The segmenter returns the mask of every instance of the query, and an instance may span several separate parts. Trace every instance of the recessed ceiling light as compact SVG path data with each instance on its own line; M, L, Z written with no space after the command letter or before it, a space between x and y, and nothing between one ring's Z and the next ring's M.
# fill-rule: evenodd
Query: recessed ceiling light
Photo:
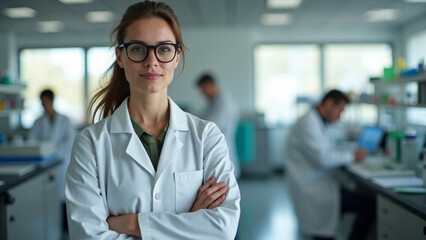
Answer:
M36 11L30 8L26 7L19 7L17 8L7 8L3 11L5 15L11 18L31 18L35 16L36 15Z
M267 0L267 7L270 8L278 9L283 8L296 8L301 4L302 0Z
M113 20L114 16L115 15L111 12L109 11L93 11L87 13L86 16L87 21L95 23L98 22L109 22Z
M58 32L62 30L64 26L64 23L60 21L38 21L36 25L38 31L41 32L45 33L54 32Z
M291 21L291 17L289 14L285 13L279 13L275 14L263 14L261 17L261 22L263 25L274 26L279 26L288 25Z
M93 2L93 0L58 0L61 2L65 4L80 4L89 3Z
M371 10L366 12L366 20L370 22L374 22L389 21L393 20L397 18L398 18L398 10L396 9L379 9L375 10Z

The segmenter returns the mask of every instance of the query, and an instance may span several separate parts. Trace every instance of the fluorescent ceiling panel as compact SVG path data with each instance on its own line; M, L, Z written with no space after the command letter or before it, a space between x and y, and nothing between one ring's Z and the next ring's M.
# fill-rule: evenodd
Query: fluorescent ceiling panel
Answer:
M17 8L8 8L4 9L3 13L7 16L11 18L31 18L35 16L37 12L34 10L30 8L26 7L21 7Z
M412 3L426 3L426 0L405 0L405 2Z
M99 22L109 22L113 20L114 16L114 15L112 12L108 11L93 11L87 13L86 18L88 22L96 23Z
M291 8L296 8L301 4L302 0L267 0L267 7L270 8L274 9Z
M291 23L291 17L289 14L285 13L282 13L278 14L263 14L261 17L261 22L263 25L272 26L280 26L287 25Z
M93 2L93 0L58 0L61 2L65 4L80 4L89 3Z
M60 21L38 21L36 25L37 29L39 32L48 33L55 32L59 32L63 29L64 25L64 23Z
M391 21L397 18L398 18L398 10L396 9L379 9L375 10L372 10L365 12L366 20L370 22L374 22Z

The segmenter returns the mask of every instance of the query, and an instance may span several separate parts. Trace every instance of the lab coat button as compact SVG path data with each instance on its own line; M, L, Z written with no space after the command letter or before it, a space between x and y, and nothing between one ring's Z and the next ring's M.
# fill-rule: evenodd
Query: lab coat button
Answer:
M155 197L157 200L161 198L161 194L159 193L157 193L156 195L155 193Z

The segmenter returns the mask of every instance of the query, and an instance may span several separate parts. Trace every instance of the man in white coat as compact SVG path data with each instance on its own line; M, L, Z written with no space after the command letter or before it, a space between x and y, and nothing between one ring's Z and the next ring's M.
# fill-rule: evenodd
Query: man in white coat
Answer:
M239 117L239 110L237 105L235 101L228 95L221 92L212 75L208 74L203 74L199 79L197 83L200 89L203 94L208 100L208 104L204 111L200 117L204 119L215 123L223 133L225 137L229 150L230 158L233 163L234 167L234 173L237 179L240 177L240 168L238 160L236 153L235 144L235 140L236 128L238 123Z
M54 108L54 93L51 89L46 89L41 92L40 97L41 102L44 109L44 114L35 121L27 136L29 140L41 140L50 141L55 144L57 157L62 160L60 168L59 189L59 193L63 203L63 209L65 212L65 201L64 196L65 178L66 172L70 159L71 150L75 135L75 128L68 117L57 112ZM66 220L64 211L64 228L67 228Z
M322 102L298 120L291 130L287 144L286 156L284 162L286 170L290 194L293 202L301 233L314 239L334 239L342 212L357 212L357 217L352 228L350 239L365 239L373 223L375 214L374 203L364 196L341 188L333 172L339 167L361 161L366 157L367 153L366 149L348 150L335 148L328 129L330 124L340 119L341 114L349 100L341 91L332 90L323 97Z

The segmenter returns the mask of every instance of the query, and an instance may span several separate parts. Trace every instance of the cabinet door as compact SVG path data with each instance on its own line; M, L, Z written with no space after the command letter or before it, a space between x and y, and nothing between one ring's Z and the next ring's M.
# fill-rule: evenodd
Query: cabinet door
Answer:
M59 167L55 167L43 174L44 202L43 200L44 208L45 234L45 240L56 240L61 238L62 232L62 223L61 202L59 192Z
M7 235L7 239L14 240L41 239L45 239L44 234L45 229L44 222L43 190L42 186L43 178L42 176L37 176L9 190L9 193L14 200L13 203L6 205Z
M425 239L424 230L425 225L426 227L426 221L402 207L398 205L392 201L381 195L378 195L377 200L377 212L378 220L379 224L382 224L387 227L387 233L390 229L398 235L398 237L402 236L404 237L400 239ZM394 239L393 237L388 239Z

